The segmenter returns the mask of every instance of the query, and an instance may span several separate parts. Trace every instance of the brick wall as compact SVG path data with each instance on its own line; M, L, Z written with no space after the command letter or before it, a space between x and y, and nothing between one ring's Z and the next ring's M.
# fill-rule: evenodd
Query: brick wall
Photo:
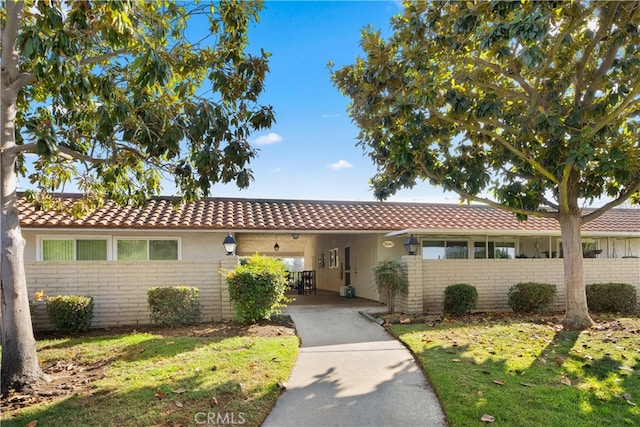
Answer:
M411 304L406 298L401 301L405 312L441 313L443 305L443 291L450 284L463 283L471 284L477 288L479 296L476 311L508 311L508 289L513 285L520 282L534 281L555 284L557 288L556 305L557 310L563 310L565 305L563 259L505 259L483 260L419 260L420 270L416 271L415 261L403 259L410 283L411 300L415 300L417 292L422 292L422 309L415 302ZM604 282L621 282L635 285L640 296L640 261L636 259L584 259L585 284Z
M202 308L202 320L206 322L233 318L233 311L229 299L228 288L221 272L233 269L237 260L235 256L218 261L179 261L145 262L101 261L89 262L26 262L26 275L30 296L37 290L44 289L45 295L50 296L63 294L70 295L85 295L94 297L94 315L92 327L96 328L127 325L141 325L150 323L147 299L147 291L150 287L159 286L188 285L199 288ZM34 321L34 329L52 329L47 317L44 303L38 303L35 310Z

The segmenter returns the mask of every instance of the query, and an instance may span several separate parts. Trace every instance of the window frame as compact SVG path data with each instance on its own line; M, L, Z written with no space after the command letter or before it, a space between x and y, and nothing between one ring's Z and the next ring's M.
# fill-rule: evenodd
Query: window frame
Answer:
M43 235L37 235L36 256L36 260L42 262L80 262L103 261L107 261L112 259L112 241L110 236L92 235L51 235L45 234ZM44 240L59 240L74 241L73 252L74 259L64 261L44 260ZM77 247L77 240L93 240L106 241L106 259L102 260L78 260Z
M113 236L113 260L120 262L138 262L175 261L182 261L182 241L181 237L168 237L146 236ZM146 241L146 260L120 260L118 257L118 242L121 240L141 240ZM150 253L150 241L177 241L177 258L170 260L153 260L149 259Z
M421 256L423 260L458 260L463 259L467 260L473 258L470 258L470 253L473 249L473 241L468 238L452 236L450 237L429 236L428 238L420 238L420 248ZM442 242L444 246L442 247L444 250L444 258L425 258L424 243L426 242ZM448 245L449 242L453 243L464 242L466 246L465 257L463 258L451 258L447 257L447 248L452 247L456 247L456 245Z

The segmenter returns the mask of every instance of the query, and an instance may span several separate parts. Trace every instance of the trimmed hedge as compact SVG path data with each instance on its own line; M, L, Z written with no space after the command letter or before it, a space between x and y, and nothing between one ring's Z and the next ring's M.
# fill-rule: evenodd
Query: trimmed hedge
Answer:
M256 254L252 256L234 270L229 273L226 280L229 286L230 298L233 304L237 320L244 322L255 322L261 319L269 319L272 315L280 313L280 309L288 300L285 294L287 289L287 273L284 265L281 260L270 258Z
M539 283L533 282L519 283L511 287L508 294L509 297L508 302L509 307L515 312L524 313L543 313L549 311L555 299L556 290L556 286L552 284Z
M467 313L477 305L478 295L477 289L473 286L468 284L455 284L447 287L444 291L444 313L461 314Z
M629 313L635 311L637 303L637 293L636 288L632 285L624 283L598 283L594 284L586 285L586 289L587 303L590 310L598 312L616 312Z
M199 295L199 289L194 287L184 286L174 286L170 287L154 287L149 289L147 293L151 320L155 323L159 323L164 325L173 326L180 324L191 324L198 323L201 318L201 311Z
M64 295L59 295L46 298L46 308L48 316L57 331L68 332L76 332L88 330L90 328L93 317L93 298L88 296Z

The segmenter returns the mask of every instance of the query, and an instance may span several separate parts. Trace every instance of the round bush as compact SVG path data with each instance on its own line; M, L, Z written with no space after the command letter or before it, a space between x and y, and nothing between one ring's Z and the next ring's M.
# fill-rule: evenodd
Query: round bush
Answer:
M461 314L467 313L475 307L478 299L478 292L474 286L467 284L455 284L447 287L444 292L444 313Z
M621 283L599 283L595 284L586 285L586 290L587 302L589 309L598 312L616 312L629 313L635 311L637 303L637 292L635 287L629 284Z
M201 316L201 312L199 294L199 289L195 287L183 286L172 286L170 287L158 287L150 288L147 293L151 320L156 323L167 325L172 327L179 324L190 324L199 323Z
M49 297L46 300L46 307L47 313L56 330L66 332L75 332L89 330L93 316L93 298L86 296L62 295Z
M287 273L284 265L281 260L258 255L253 255L244 263L238 266L235 271L230 272L227 278L227 282L229 286L230 298L233 304L237 319L243 322L255 322L261 319L268 319L273 315L279 313L287 299L285 294L287 289Z
M508 305L514 312L527 313L543 313L549 311L555 299L556 290L556 286L552 284L539 283L533 282L517 283L509 289L508 298Z

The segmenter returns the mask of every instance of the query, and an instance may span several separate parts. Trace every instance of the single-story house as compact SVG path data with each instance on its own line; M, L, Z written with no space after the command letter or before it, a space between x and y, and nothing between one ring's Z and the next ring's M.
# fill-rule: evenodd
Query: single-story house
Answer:
M85 217L77 219L58 212L38 210L21 196L19 204L22 231L26 241L25 256L27 280L30 294L43 289L46 295L71 294L93 296L95 303L93 327L145 324L150 322L146 294L149 287L183 284L200 288L204 321L232 318L233 312L224 280L226 272L233 269L239 258L257 254L304 259L304 270L313 271L318 289L340 292L345 285L353 285L356 296L376 300L380 298L373 286L372 266L383 259L399 259L404 263L410 286L408 295L397 300L398 309L407 312L442 312L442 290L455 282L475 285L479 292L478 311L507 310L507 293L510 286L525 281L552 283L558 287L557 308L564 307L563 264L559 225L555 220L533 217L523 223L510 213L486 206L413 203L241 199L227 198L209 198L176 206L171 197L154 197L144 209L107 202L104 206ZM640 209L613 209L582 227L586 282L625 282L640 287ZM229 234L237 243L235 254L228 255L221 244ZM407 255L404 244L411 235L419 242L416 255ZM49 327L41 306L34 319L36 328ZM82 196L66 195L61 200L68 206Z

